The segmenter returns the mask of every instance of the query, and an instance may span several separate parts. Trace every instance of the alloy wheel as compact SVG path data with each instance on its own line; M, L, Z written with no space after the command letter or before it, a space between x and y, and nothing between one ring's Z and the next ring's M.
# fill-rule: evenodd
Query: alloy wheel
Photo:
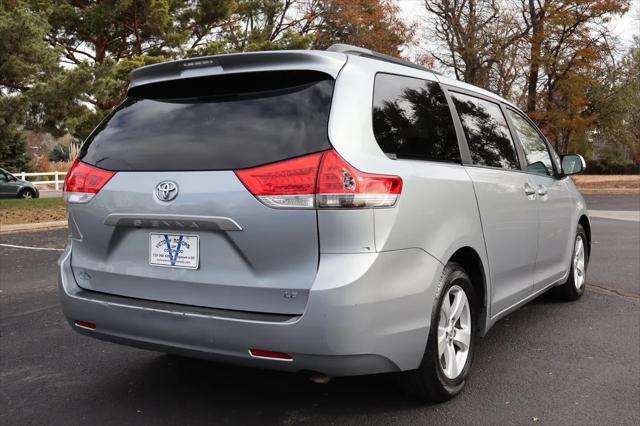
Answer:
M453 285L448 290L442 302L439 319L438 332L438 355L441 367L445 376L450 379L456 379L462 372L466 364L469 354L472 326L472 322L469 301L466 294L462 288L457 285Z
M581 235L578 235L576 239L574 250L573 266L573 270L574 282L576 289L581 290L584 284L585 280L585 248L583 239Z

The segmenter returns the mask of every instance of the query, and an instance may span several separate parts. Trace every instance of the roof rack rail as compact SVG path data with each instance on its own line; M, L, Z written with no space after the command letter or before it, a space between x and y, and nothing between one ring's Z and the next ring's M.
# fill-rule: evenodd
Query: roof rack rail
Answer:
M329 51L360 56L405 66L421 70L430 72L437 75L442 75L442 74L425 67L412 62L400 59L368 49L346 44L333 44L325 50Z

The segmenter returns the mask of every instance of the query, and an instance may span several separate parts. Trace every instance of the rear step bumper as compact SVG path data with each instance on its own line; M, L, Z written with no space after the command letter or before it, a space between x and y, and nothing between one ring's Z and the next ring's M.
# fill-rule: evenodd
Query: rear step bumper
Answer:
M104 340L147 349L256 367L294 371L311 370L334 376L369 374L418 368L425 348L437 280L442 270L443 265L420 249L411 249L380 253L350 254L322 254L318 271L304 314L300 316L256 313L194 307L115 296L83 290L76 283L70 267L72 250L68 247L59 260L60 296L64 313L72 327L80 333ZM289 354L293 360L262 359L253 357L248 352L252 348ZM96 324L95 330L73 325L77 320Z

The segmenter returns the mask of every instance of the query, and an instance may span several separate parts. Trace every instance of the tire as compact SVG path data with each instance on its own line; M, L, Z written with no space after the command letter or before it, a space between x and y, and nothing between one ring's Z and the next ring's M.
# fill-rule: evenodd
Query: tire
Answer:
M580 298L584 293L586 285L586 275L589 259L589 249L587 235L582 225L578 224L574 241L570 267L570 272L566 282L553 288L551 294L556 298L567 301L574 301Z
M423 401L442 402L450 399L459 393L464 387L473 361L475 342L477 331L477 308L475 291L467 274L462 267L454 263L449 263L444 268L441 279L436 303L431 316L431 325L423 358L418 369L401 373L399 378L401 387L406 393ZM452 326L445 321L447 306L455 305L457 297L461 296L461 291L466 298L468 310L462 309L460 314ZM453 348L454 359L460 357L458 362L447 365L447 358L451 359L451 353L446 349L442 352L442 347ZM467 341L466 358L463 349L462 341ZM450 302L442 309L447 296ZM462 334L464 329L469 334Z
M22 189L18 194L18 198L25 199L29 199L36 198L36 194L35 193L32 189L26 188L24 189Z

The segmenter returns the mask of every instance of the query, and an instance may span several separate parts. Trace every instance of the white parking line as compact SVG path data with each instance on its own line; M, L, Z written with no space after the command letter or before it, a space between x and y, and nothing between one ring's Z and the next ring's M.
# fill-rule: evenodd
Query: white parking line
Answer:
M7 244L0 244L0 247L4 247L15 248L33 250L55 251L64 251L64 249L60 248L56 248L38 247L26 246Z

